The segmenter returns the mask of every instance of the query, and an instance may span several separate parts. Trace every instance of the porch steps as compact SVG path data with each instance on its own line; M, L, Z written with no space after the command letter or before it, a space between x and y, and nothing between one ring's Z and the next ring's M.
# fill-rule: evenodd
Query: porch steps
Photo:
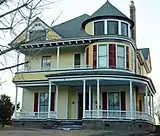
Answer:
M61 120L63 121L59 121L57 129L60 130L79 130L83 129L82 122L81 120Z

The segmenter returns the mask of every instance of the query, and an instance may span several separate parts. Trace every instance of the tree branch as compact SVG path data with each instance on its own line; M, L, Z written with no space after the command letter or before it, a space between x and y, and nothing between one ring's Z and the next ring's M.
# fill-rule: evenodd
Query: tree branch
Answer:
M28 61L21 63L8 67L2 68L0 70L1 71L14 68L22 65L27 64L30 62Z

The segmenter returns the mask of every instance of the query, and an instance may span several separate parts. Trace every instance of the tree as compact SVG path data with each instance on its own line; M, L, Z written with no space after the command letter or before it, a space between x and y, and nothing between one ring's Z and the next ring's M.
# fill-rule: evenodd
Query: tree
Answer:
M22 31L20 28L24 28L28 26L37 16L43 16L44 11L46 11L50 9L54 9L54 7L55 3L60 1L62 0L56 1L58 0L0 0L0 41L10 41ZM13 50L17 49L19 45L16 45L11 47L7 44L6 43L0 45L0 71L8 70L8 69L13 73L12 69L19 66L23 65L29 62L29 61L26 62L21 60L21 62L17 63L17 61L15 61L17 56L17 52L13 52ZM14 63L13 64L7 63L7 58L12 59ZM56 21L53 20L57 20L57 18L53 18L52 23ZM0 81L1 84L3 82L1 81ZM10 36L11 38L11 39L9 38Z
M10 122L11 116L13 115L14 107L14 106L11 102L11 100L9 96L5 95L1 95L0 104L0 123L2 124L2 128L3 127Z
M160 124L160 95L157 99L156 104L154 110L156 116L157 116L159 122Z

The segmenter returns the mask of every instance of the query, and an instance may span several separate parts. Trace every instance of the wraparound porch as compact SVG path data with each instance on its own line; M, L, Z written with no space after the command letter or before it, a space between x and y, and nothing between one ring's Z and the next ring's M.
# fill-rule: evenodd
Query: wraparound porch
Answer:
M139 119L146 120L150 122L154 121L153 116L154 118L153 107L153 97L152 93L149 89L149 88L146 83L131 80L121 79L112 79L110 78L106 79L94 78L96 79L91 78L93 79L74 80L70 79L70 80L65 79L65 82L64 80L54 81L50 80L49 82L48 101L48 111L44 112L21 112L16 114L16 118L35 118L33 119L41 118L45 119L50 118L59 119L60 110L62 110L58 107L61 105L58 101L60 93L60 86L65 85L71 86L75 89L74 90L81 93L81 104L82 108L80 113L79 112L80 109L73 109L75 113L78 110L78 114L82 115L78 115L73 119L80 119L79 116L81 116L81 119L93 118L114 119L122 120L127 119ZM125 85L129 86L127 90L124 90L129 94L128 95L124 96L129 98L128 100L130 101L125 101L125 107L121 106L124 105L122 101L119 102L118 108L117 109L117 105L110 105L109 102L109 92L112 90L106 89L104 92L103 87L106 86L112 86L116 87L117 91L115 92L121 92L119 86L127 86ZM136 107L137 105L137 98L134 97L136 93L135 86L138 86L140 89L142 94L144 94L144 105L143 110L138 108L138 112ZM53 90L53 87L55 87L55 108L54 112L50 110L51 105L50 101L52 96L50 95ZM107 92L107 97L106 95L107 101L107 106L103 101L103 97ZM69 115L66 115L65 119L69 119ZM93 98L92 92L96 93L95 94L94 97L94 101ZM75 101L71 101L72 105L76 103ZM70 106L66 109L69 110ZM68 95L68 99L69 101L69 97ZM100 106L95 106L98 105ZM128 104L128 109L127 107Z

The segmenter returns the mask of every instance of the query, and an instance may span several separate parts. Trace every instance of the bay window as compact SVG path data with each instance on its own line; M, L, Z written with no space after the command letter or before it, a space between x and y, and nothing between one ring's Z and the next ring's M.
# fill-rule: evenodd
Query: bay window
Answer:
M118 21L107 21L107 34L112 35L118 35Z
M107 66L108 57L107 46L106 44L102 44L104 45L99 45L98 48L98 66L101 68L106 68Z
M125 69L125 47L121 45L117 45L117 68L124 69Z

